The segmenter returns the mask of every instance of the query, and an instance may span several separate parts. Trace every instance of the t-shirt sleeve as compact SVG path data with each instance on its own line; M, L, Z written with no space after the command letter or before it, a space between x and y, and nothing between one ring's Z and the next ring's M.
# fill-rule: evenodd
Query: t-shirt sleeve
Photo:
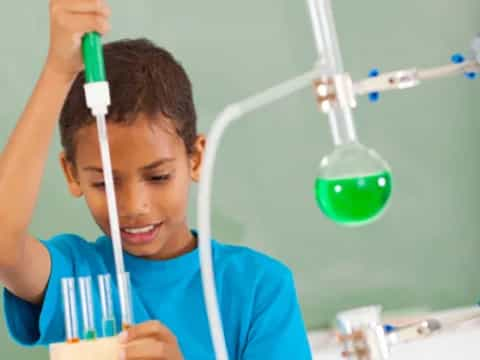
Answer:
M46 247L50 255L51 263L51 271L43 301L41 305L35 305L21 299L6 289L4 289L4 314L6 321L7 327L11 337L18 343L24 346L47 345L54 342L64 341L65 337L61 283L61 278L74 276L74 270L73 261L68 247L63 245L54 239L48 241L41 241Z
M247 343L243 353L242 360L288 360L292 359L301 360L312 359L310 348L296 293L293 277L290 271L285 266L269 272L261 281L257 291L251 324L248 334Z

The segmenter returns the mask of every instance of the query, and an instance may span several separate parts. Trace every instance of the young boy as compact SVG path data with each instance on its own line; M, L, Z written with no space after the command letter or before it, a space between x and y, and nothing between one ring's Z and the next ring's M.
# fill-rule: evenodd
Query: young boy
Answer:
M16 341L24 345L48 344L65 340L60 280L64 277L92 276L95 281L97 274L115 273L101 163L95 122L85 105L80 47L81 37L86 32L97 31L103 34L109 30L109 9L102 0L50 0L50 49L43 71L25 110L0 157L0 281L5 286L4 301L8 329ZM170 54L146 40L127 40L105 45L105 62L113 100L107 122L126 269L131 275L133 311L137 325L120 335L123 359L213 359L213 351L202 292L196 234L187 227L186 212L190 181L198 181L206 139L196 133L196 117L189 80L183 69ZM215 274L228 351L231 359L311 359L310 352L290 270L279 262L246 248L224 245L213 241ZM59 117L63 150L60 159L71 195L84 198L94 219L105 235L91 243L73 234L61 234L48 241L40 241L27 233L36 202L50 142ZM100 318L97 311L96 328L101 329ZM98 302L98 293L95 289L94 298Z

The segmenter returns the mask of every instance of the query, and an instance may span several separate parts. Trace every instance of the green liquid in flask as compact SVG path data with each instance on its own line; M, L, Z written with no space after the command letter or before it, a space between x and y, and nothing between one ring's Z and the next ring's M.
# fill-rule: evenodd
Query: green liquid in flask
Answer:
M89 330L85 332L84 337L85 340L95 340L96 338L96 331L94 330Z
M391 174L387 171L367 176L335 179L327 179L317 178L315 186L317 203L326 216L338 223L345 225L360 225L372 221L381 213L387 202L391 193Z

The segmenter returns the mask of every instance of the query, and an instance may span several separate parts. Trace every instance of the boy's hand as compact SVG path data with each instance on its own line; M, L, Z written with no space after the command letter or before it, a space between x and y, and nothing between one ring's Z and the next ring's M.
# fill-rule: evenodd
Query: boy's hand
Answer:
M122 345L121 356L121 360L145 360L149 359L176 360L183 360L182 354L175 336L168 328L157 321L149 321L130 328L120 335L120 341Z
M111 11L104 0L50 0L50 45L47 60L47 67L52 70L57 74L71 78L75 77L83 68L83 62L81 52L81 40L83 35L88 32L96 31L103 35L110 29L109 16Z

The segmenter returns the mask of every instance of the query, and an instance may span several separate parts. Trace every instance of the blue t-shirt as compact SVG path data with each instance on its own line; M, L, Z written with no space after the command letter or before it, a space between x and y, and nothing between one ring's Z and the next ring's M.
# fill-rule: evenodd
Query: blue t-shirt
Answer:
M298 302L291 272L287 267L275 260L245 247L224 245L213 240L212 245L216 285L229 356L232 360L237 359L251 360L256 359L295 360L311 359L311 354ZM152 320L158 320L167 326L176 336L185 359L198 359L205 360L214 358L202 289L198 249L170 260L148 260L125 253L125 268L130 272L133 313L136 323ZM92 276L96 330L101 335L101 309L96 275L108 273L112 274L113 296L115 313L118 323L120 311L116 287L112 245L109 238L101 237L93 244L76 235L62 234L44 243L51 256L51 273L42 305L33 305L20 299L8 291L4 291L4 304L6 321L10 333L16 341L23 345L42 345L65 341L65 333L61 286L61 278L68 277ZM81 312L77 301L79 323L81 328Z

